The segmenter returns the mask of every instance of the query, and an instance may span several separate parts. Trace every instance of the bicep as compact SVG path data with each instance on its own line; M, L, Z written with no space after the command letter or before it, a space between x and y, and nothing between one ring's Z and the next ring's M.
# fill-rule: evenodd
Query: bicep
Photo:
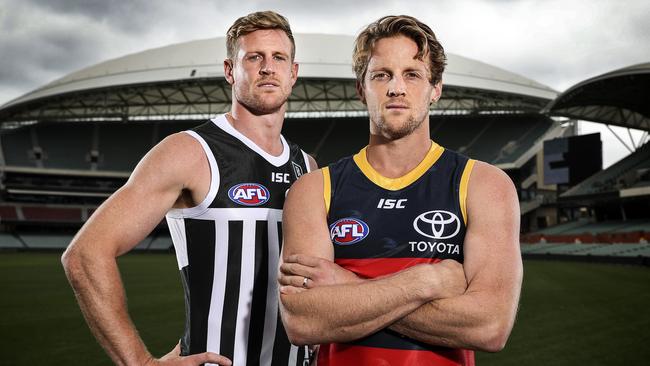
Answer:
M323 192L323 176L321 171L317 170L301 177L290 189L283 209L283 237L284 241L282 255L283 259L293 254L304 254L329 260L333 260L333 250L329 236Z
M93 213L73 242L74 245L90 248L94 251L120 255L131 249L147 236L161 221L168 210L172 207L187 184L186 177L192 176L192 169L200 168L201 160L194 157L192 148L187 145L191 138L181 136L164 141L149 152L140 162L125 185L118 190Z
M468 282L468 291L488 290L492 293L496 291L508 296L518 292L521 284L522 266L519 245L519 208L516 192L512 183L505 173L492 166L482 163L477 163L470 178L467 202L468 218L468 225L464 245L464 268Z

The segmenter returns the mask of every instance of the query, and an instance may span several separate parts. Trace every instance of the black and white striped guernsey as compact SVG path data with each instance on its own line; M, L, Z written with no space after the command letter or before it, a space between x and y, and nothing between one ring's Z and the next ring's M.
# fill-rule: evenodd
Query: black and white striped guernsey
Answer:
M307 156L297 145L287 142L282 136L283 151L280 156L271 156L231 126L223 115L186 132L200 142L208 158L211 171L210 189L204 201L194 208L170 210L166 216L176 253L185 293L186 320L185 331L181 341L181 355L187 355L210 351L226 356L237 366L250 365L301 365L304 358L304 348L290 345L279 316L277 286L278 261L282 242L282 209L288 188L300 175L309 171Z

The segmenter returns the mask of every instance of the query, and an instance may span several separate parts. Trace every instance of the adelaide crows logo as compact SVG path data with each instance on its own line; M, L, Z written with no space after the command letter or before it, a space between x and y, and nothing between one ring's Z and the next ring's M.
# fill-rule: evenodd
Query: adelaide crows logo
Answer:
M340 245L348 245L356 243L364 239L369 233L369 228L367 224L361 220L354 218L343 218L330 225L330 237L333 242Z
M241 183L230 188L228 192L229 198L235 203L246 206L260 206L267 202L270 198L270 193L266 187L257 183Z

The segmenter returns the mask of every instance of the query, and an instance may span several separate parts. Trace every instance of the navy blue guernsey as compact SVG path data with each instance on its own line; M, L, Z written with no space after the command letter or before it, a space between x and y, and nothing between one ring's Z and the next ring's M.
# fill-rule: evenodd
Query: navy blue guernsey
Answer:
M367 161L365 148L353 157L345 158L323 169L325 202L328 210L328 222L336 263L364 278L372 278L393 273L420 263L434 263L450 258L463 264L463 246L466 230L466 210L465 205L469 177L474 161L462 155L443 148L432 141L432 146L423 160L417 167L403 177L392 179L381 176ZM474 365L473 351L430 346L386 329L351 343L322 345L318 365L374 365L378 364L403 365L423 364L432 365Z
M223 115L190 131L185 131L201 144L208 160L211 172L211 183L206 198L197 207L170 210L166 216L175 249L185 294L186 316L185 332L181 340L181 355L188 355L208 351L221 354L231 359L235 365L297 366L303 363L304 347L297 347L290 344L279 316L277 288L277 270L282 241L282 211L287 189L301 175L308 172L308 156L296 145L288 142L281 136L283 151L279 157L270 155L232 127Z

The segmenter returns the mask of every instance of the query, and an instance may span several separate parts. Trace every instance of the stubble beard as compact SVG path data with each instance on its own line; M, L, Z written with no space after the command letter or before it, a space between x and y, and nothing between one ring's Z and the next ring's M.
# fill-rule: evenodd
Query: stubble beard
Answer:
M278 111L286 102L289 96L287 95L277 98L265 98L262 96L252 93L244 93L239 89L235 89L235 96L238 102L252 113L258 115L270 114Z
M420 127L423 121L423 118L415 118L412 114L407 118L406 122L394 127L387 124L384 117L380 116L373 122L376 126L379 133L383 136L391 140L396 140L404 137L409 135L419 127Z

